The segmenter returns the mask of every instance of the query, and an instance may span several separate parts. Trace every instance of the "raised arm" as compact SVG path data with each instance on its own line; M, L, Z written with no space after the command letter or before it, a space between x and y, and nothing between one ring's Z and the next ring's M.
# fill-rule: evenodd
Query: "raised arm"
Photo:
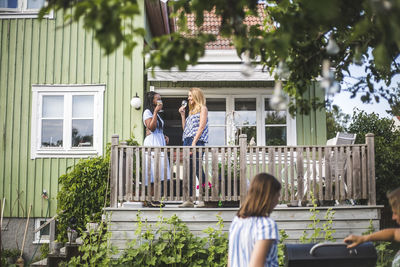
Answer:
M146 128L153 132L156 129L157 125L157 115L159 111L162 107L162 104L158 105L154 108L153 116L152 117L145 120L145 122Z
M395 241L400 242L400 229L396 228L388 228L390 229L385 229L368 235L360 236L354 235L350 235L344 239L344 243L345 242L350 244L346 248L351 248L355 247L360 244L369 241Z
M202 106L200 113L200 119L198 131L196 133L195 137L194 137L192 142L192 146L196 146L196 144L204 130L206 126L208 113L208 110L206 106Z

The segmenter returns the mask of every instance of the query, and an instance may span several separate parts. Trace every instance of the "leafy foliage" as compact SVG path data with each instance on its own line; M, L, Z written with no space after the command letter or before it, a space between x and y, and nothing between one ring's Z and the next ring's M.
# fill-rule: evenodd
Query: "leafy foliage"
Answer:
M394 250L390 249L391 243L392 242L373 242L378 256L376 267L387 267L392 266L392 262L394 257ZM372 220L370 220L370 223L368 228L367 231L366 231L361 234L366 235L373 233L375 230L372 223Z
M1 266L17 266L13 264L16 263L16 262L21 253L22 252L18 249L2 249L1 254Z
M324 59L330 59L335 69L335 79L341 82L352 64L365 64L365 75L358 78L357 82L349 89L353 94L353 98L360 91L362 101L379 101L379 97L391 98L392 92L387 87L391 83L393 76L400 73L400 67L398 59L400 50L400 21L398 17L400 10L400 1L340 0L305 0L283 1L271 0L265 1L265 12L267 16L261 25L245 25L247 16L260 16L258 12L258 0L233 0L228 3L224 0L205 1L187 0L168 1L173 12L172 16L176 17L179 30L168 35L155 38L148 48L158 48L149 56L149 66L169 69L176 65L182 71L189 65L196 64L204 52L204 47L207 42L214 40L216 33L231 40L239 56L247 50L252 59L258 59L267 71L273 72L281 62L286 63L289 73L283 88L293 100L290 107L291 114L296 111L296 106L305 113L312 107L324 107L324 99L314 99L310 102L302 97L313 79L321 76L321 64ZM141 13L137 0L48 0L48 6L41 10L41 15L53 9L64 10L67 18L77 22L82 17L85 28L94 30L96 38L107 54L111 53L124 43L124 51L127 56L137 44L135 37L144 35L143 25L131 22ZM212 11L221 18L221 23L212 34L202 32L205 11ZM328 53L326 49L330 36L338 43L339 52L333 55ZM186 14L194 14L197 30L191 32L187 26ZM375 88L378 82L382 82L386 85Z
M80 256L74 257L70 260L66 266L109 266L113 263L112 256L117 253L117 249L114 247L109 245L108 239L111 237L111 232L107 231L106 224L103 222L101 222L97 231L94 231L92 228L88 233L84 231L82 236L83 244L79 247L79 251L83 254Z
M222 233L223 224L221 218L219 218L218 229L209 228L204 231L209 236L204 238L198 237L193 235L185 224L175 215L167 219L160 216L154 228L145 221L141 221L140 212L137 216L138 226L135 232L137 238L133 240L120 258L118 264L122 266L226 266L227 262L227 257L228 243L227 234Z
M60 241L67 241L67 230L71 225L73 220L74 228L79 231L85 228L86 223L93 220L100 221L103 206L109 204L109 198L107 190L110 156L107 152L105 157L97 157L81 160L66 174L60 176L59 181L61 188L57 196L58 205L57 209L58 219L58 235L57 239Z
M320 211L316 209L317 205L317 202L312 192L310 192L313 206L309 209L312 214L310 217L311 223L306 227L313 231L309 237L306 230L303 231L303 235L299 238L301 243L317 243L322 239L326 241L334 241L333 234L337 231L332 228L333 221L333 217L335 213L331 208L328 209L324 217L325 221L322 226L322 229L320 226L320 219L317 217Z
M331 108L326 111L327 136L327 140L335 137L337 132L345 132L348 124L350 121L350 115L343 113L341 109L338 106L334 105Z
M357 134L356 143L365 143L365 135L372 132L375 136L375 163L376 185L377 204L388 204L386 196L386 193L400 186L400 152L400 131L393 126L393 121L387 118L381 118L375 113L368 114L363 111L354 112L352 121L349 126L348 131Z

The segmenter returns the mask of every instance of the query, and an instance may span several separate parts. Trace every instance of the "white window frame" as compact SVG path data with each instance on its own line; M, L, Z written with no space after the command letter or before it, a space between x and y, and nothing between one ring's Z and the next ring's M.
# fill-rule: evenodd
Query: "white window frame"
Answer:
M34 239L33 244L41 244L50 243L50 234L48 235L41 235L40 232L42 231L37 231L34 236ZM45 218L36 218L34 222L35 226L34 230L35 229L37 229L42 225L39 223L43 222L47 222L49 219L46 220ZM49 224L45 227L50 227L50 224Z
M28 9L27 6L27 1L29 0L18 0L18 7L16 8L1 8L0 6L0 19L12 19L17 18L15 19L22 18L38 18L38 16L40 9ZM53 9L49 14L44 16L44 18L52 19L54 18L54 14ZM47 5L47 1L45 1L44 5Z
M105 84L101 85L32 85L32 110L31 133L31 159L40 158L77 158L101 155L103 154L103 113ZM49 95L64 95L64 112L63 143L63 147L53 147L45 148L41 147L41 123L42 101L43 97ZM93 128L93 147L72 147L71 143L72 103L72 95L94 95L94 106L93 119L94 123Z
M286 110L286 145L289 146L293 146L297 145L296 122L296 119L291 116L287 108ZM266 135L265 137L266 132L265 128L268 127L265 123L265 99L269 99L272 98L272 95L264 95L261 101L262 114L260 115L262 116L261 121L261 128L263 129L259 129L262 131L261 136L262 139L264 144L265 144ZM271 124L270 127L274 127ZM279 125L280 128L283 125Z

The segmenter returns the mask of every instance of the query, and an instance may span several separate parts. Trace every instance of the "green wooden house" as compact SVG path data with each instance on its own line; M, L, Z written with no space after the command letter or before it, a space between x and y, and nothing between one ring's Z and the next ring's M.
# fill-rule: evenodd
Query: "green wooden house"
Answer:
M143 136L142 110L135 110L130 105L131 98L136 94L143 100L144 91L155 90L163 96L165 109L166 131L171 137L171 145L181 145L178 114L177 110L182 99L186 98L188 89L194 86L203 88L207 98L210 114L211 145L227 145L235 143L238 134L245 132L260 145L268 145L272 137L281 145L299 145L326 144L325 114L324 110L314 110L308 115L299 115L293 119L285 109L275 112L268 107L274 84L273 79L256 69L253 76L245 78L240 72L241 62L230 47L210 45L205 57L198 66L189 68L187 72L155 70L156 76L146 74L142 50L152 37L173 31L175 26L167 17L168 9L164 1L138 1L143 15L135 19L134 23L145 28L147 33L145 38L137 40L138 44L130 58L124 56L122 46L113 54L106 56L95 40L92 32L83 30L82 23L69 23L64 21L63 13L51 13L41 21L37 19L38 10L43 6L45 0L0 0L0 196L3 206L3 240L22 235L17 222L24 221L32 204L30 227L27 244L39 240L39 235L32 232L42 223L44 218L54 216L57 208L58 177L63 174L81 158L104 154L105 145L111 141L112 134L119 134L121 141L133 135L141 144ZM324 97L324 91L314 86L304 97ZM281 119L272 122L265 119L273 113ZM34 247L26 245L29 255Z

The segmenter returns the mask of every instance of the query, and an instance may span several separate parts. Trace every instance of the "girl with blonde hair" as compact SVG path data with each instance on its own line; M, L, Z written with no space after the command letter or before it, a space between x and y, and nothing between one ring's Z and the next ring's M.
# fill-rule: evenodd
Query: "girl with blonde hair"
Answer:
M252 180L245 200L232 222L229 232L229 243L228 266L232 267L251 266L274 266L278 267L278 255L277 257L279 236L277 225L275 221L269 216L279 201L281 186L280 182L272 175L265 173L258 173Z
M188 94L189 114L187 118L185 116L185 106L181 106L179 109L179 113L181 114L181 118L183 131L183 146L205 146L206 143L208 143L208 110L206 106L206 101L203 92L200 88L191 88ZM190 169L189 184L190 188L189 191L191 197L193 193L192 164L192 160L190 160ZM180 207L194 207L193 201L189 199L189 200L184 202ZM196 154L196 170L199 170L199 155ZM205 175L202 169L202 183L204 183ZM200 202L198 206L204 206L204 202Z

